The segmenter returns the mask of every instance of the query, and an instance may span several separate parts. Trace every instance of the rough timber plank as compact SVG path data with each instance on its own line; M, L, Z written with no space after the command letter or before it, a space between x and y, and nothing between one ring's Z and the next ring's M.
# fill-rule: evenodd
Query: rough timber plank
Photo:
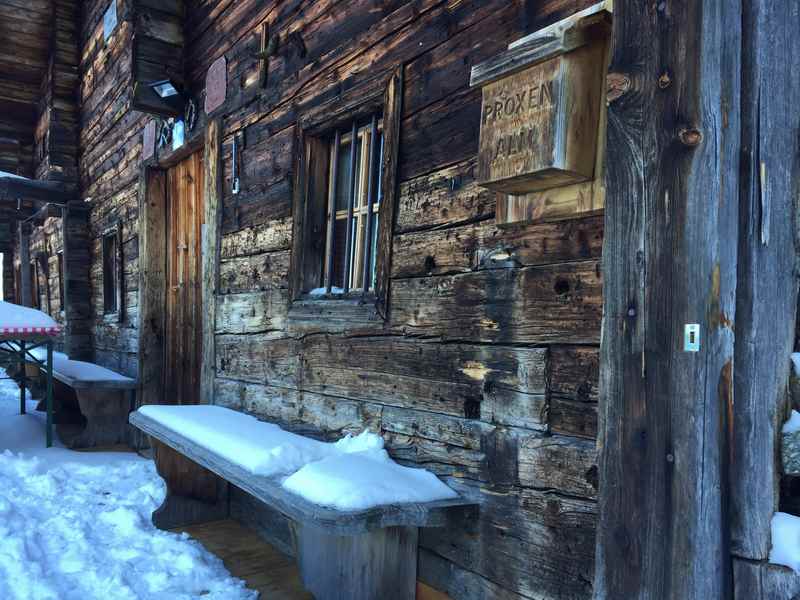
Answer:
M142 325L139 330L139 369L141 388L139 399L139 404L157 404L161 402L163 394L165 325L163 315L166 298L166 234L164 224L166 220L166 176L164 172L146 170L142 175L140 203L140 250L143 260L140 266L140 318Z
M213 399L213 383L216 364L215 352L216 304L216 295L218 287L219 267L221 208L221 127L218 120L213 120L207 125L205 144L203 207L205 211L201 233L202 273L202 284L200 306L202 306L202 356L200 368L200 402L211 403Z
M609 107L606 174L605 243L603 251L604 305L601 375L600 491L595 599L682 600L688 598L728 598L731 577L725 530L728 522L723 499L727 476L726 415L732 399L733 323L735 312L739 106L738 90L741 8L736 0L713 0L666 7L634 0L615 2L610 80L629 81L629 91L612 100ZM687 322L701 325L701 352L683 352L682 333Z
M739 261L736 315L736 354L734 366L733 457L731 484L731 544L734 555L754 559L767 559L770 548L770 520L778 505L777 481L780 475L777 442L782 421L785 417L789 364L787 357L794 347L798 287L797 276L798 220L789 216L798 214L800 198L800 165L796 157L800 116L793 99L800 95L800 73L785 66L800 61L800 13L796 3L760 1L743 3L742 135L742 160L739 203L740 211Z
M595 260L561 265L512 269L497 269L443 277L430 277L394 280L392 287L392 324L410 332L441 336L451 339L467 339L484 342L517 343L598 343L600 334L599 327L602 308L602 288L599 264Z

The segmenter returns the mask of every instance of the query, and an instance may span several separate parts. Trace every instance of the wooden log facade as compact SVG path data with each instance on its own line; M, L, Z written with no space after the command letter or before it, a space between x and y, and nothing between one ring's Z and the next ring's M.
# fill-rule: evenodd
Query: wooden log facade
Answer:
M708 0L690 8L633 1L615 2L607 78L607 109L600 112L598 173L578 191L598 189L602 199L585 212L556 210L557 218L508 223L510 198L478 185L482 90L470 86L470 68L507 51L510 43L592 6L592 0L116 0L116 26L103 30L110 0L30 0L31 41L50 31L47 49L31 42L32 77L42 82L42 104L29 114L32 90L22 87L17 98L0 97L20 118L0 120L0 168L64 183L75 193L58 215L15 229L14 278L4 269L5 298L29 299L67 324L69 352L140 380L139 403L174 403L162 394L170 373L196 369L196 402L214 402L325 440L368 429L382 434L392 457L406 465L426 467L480 507L471 521L420 531L418 580L453 599L791 598L800 585L778 567L767 567L770 516L777 507L776 431L783 414L788 355L795 333L797 292L795 243L798 188L798 117L782 102L800 93L797 73L782 79L774 58L783 43L800 57L790 32L800 18L788 2L741 4ZM307 266L297 248L325 247L325 228L299 209L316 184L305 154L322 122L383 101L384 171L395 173L383 198L392 208L376 233L376 304L301 298ZM161 72L195 103L196 123L185 122L185 144L159 139L173 108L142 86ZM292 550L288 522L232 487L231 513L286 551ZM685 323L702 323L704 346L696 364L679 346ZM193 201L171 205L175 179L187 160L196 166L186 181ZM182 311L179 298L198 314L179 313L190 330L178 346L164 306ZM780 99L760 84L765 77L783 85ZM164 228L178 220L188 233L176 240ZM765 161L779 163L788 163L759 180ZM780 20L780 42L766 31Z
M213 401L287 426L332 437L369 428L383 434L395 459L432 470L461 492L482 502L481 518L463 528L424 531L418 578L453 597L588 598L592 590L597 475L594 446L602 285L599 262L603 233L602 215L567 221L500 228L494 224L496 194L475 185L480 93L469 88L469 67L504 49L509 42L591 3L470 2L429 2L198 2L186 8L185 51L187 82L202 107L206 71L220 55L227 58L227 101L212 116L220 121L222 143L219 257L214 344ZM294 132L297 115L369 80L375 73L401 65L403 73L398 192L392 254L388 321L374 324L343 320L294 320L289 314L288 284L291 253ZM131 59L134 18L123 18L107 44L103 43L102 16L108 2L86 2L82 27L81 142L81 189L91 201L93 340L96 361L135 377L139 349L139 218L143 131L150 118L131 109ZM125 318L112 323L102 316L102 233L118 222L123 232ZM266 87L258 86L260 30L264 21L279 41L276 54L270 58ZM241 193L232 194L232 144L239 135ZM277 517L258 513L260 522Z

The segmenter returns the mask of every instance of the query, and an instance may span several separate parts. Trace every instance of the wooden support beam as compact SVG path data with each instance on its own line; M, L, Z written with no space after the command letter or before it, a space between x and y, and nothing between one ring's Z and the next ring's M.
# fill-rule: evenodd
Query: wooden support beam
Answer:
M139 284L140 296L139 313L139 374L140 388L137 398L138 405L163 403L165 326L164 319L164 309L166 301L166 267L167 245L165 224L167 205L166 172L146 167L141 174L139 193L139 251L140 261Z
M689 598L730 598L731 566L727 539L728 517L725 505L728 415L732 411L738 202L741 5L738 0L714 0L670 5L626 0L615 2L610 82L627 81L610 102L608 120L605 227L603 257L604 306L600 380L601 398L599 515L594 599L683 600ZM684 351L685 325L699 324L699 352Z
M47 203L35 212L32 216L27 219L30 223L36 226L41 226L49 218L62 216L63 205L59 205L51 203Z
M0 198L13 199L21 198L35 200L57 204L64 204L74 197L74 193L70 192L63 183L12 177L0 177Z
M220 234L222 213L222 129L219 120L213 120L208 123L205 142L204 207L205 212L201 243L202 253L202 275L201 304L203 308L202 337L202 354L200 384L200 402L212 404L216 361L214 333L216 312L216 294L218 286Z
M31 293L32 285L30 264L29 243L29 233L27 228L23 222L18 222L18 238L20 263L21 283L21 293L20 300L23 306L32 306L32 298Z
M778 507L779 449L781 424L786 417L789 356L794 346L798 287L798 240L797 221L800 197L800 162L798 158L800 115L795 103L800 93L800 72L787 66L800 62L800 14L795 3L757 0L743 4L742 114L739 263L737 289L733 430L731 482L731 551L742 558L767 560L771 546L770 531L771 516ZM778 597L766 593L751 598Z

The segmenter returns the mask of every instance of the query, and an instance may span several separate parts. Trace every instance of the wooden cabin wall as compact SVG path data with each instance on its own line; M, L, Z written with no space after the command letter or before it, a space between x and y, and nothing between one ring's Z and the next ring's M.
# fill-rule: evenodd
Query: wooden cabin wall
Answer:
M141 158L141 129L147 117L131 109L131 23L124 18L127 9L126 2L118 2L118 24L109 40L105 42L103 36L103 15L109 5L109 0L92 0L84 3L81 33L82 39L80 68L82 75L80 88L81 116L80 144L81 152L79 167L81 192L92 208L89 220L89 281L91 305L91 336L95 362L130 376L136 376L138 369L138 242L137 229L138 207L137 189ZM103 315L102 237L109 229L122 226L124 271L123 292L123 321L113 315Z
M225 171L216 347L216 402L303 430L316 429L334 436L367 428L382 432L395 459L428 468L482 503L480 519L445 530L424 530L421 537L420 580L457 598L588 598L592 591L596 487L595 446L598 356L602 297L599 262L602 240L602 216L501 229L494 225L495 196L474 184L481 92L468 87L470 67L504 49L509 41L585 7L589 2L461 1L341 1L265 3L264 2L196 2L189 12L188 68L194 89L202 90L206 69L223 52L228 60L228 102L223 110ZM384 327L354 327L341 333L323 322L302 326L289 320L287 287L291 236L292 144L296 113L399 63L405 76L400 156L400 197L394 239L389 323ZM294 33L303 43L284 44L269 63L268 86L260 94L257 85L259 25L265 18L284 37ZM231 147L233 135L243 130L242 194L231 194Z
M58 349L66 351L75 359L91 359L91 347L88 332L88 256L86 252L86 216L83 203L78 200L78 138L80 125L78 96L81 5L77 0L53 0L50 6L46 32L47 58L39 87L36 127L34 133L34 171L37 179L61 182L66 190L75 191L69 214L65 221L60 207L48 213L62 216L37 219L24 225L30 232L28 239L28 256L38 264L32 275L32 292L40 291L34 303L64 326ZM65 230L67 234L68 256L61 261L62 273L59 273L59 253L63 253ZM19 264L19 237L14 235L14 249ZM72 283L64 287L66 279Z
M190 88L200 97L209 65L224 53L228 63L228 101L218 113L223 127L224 191L216 327L215 401L291 427L332 437L368 428L383 433L392 456L404 463L426 467L481 503L480 518L422 533L419 579L455 598L589 599L592 591L597 481L595 450L598 356L602 302L600 267L603 225L601 214L569 221L498 228L494 223L495 195L474 184L480 113L480 91L469 88L469 68L503 50L510 41L585 8L592 1L472 0L293 0L286 2L247 0L193 0L188 4L186 63ZM385 326L331 328L325 323L293 323L288 316L288 275L291 242L292 146L297 113L398 64L405 68L397 220L394 233L389 319ZM109 0L85 2L82 28L80 170L82 196L91 199L90 239L94 361L136 375L138 262L138 179L141 169L142 131L149 118L130 109L131 26L123 18L108 45L102 41L102 15ZM121 221L124 234L125 320L113 323L102 315L101 236L106 229ZM266 20L283 41L269 63L268 85L262 91L257 85L260 24ZM231 194L231 144L236 133L243 133L242 194Z

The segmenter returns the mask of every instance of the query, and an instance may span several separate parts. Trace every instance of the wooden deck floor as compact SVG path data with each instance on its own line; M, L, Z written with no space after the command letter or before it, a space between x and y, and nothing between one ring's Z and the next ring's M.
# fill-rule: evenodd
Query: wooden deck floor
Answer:
M249 588L260 592L260 600L313 600L312 596L303 588L296 564L293 559L283 554L265 542L252 531L233 520L224 520L179 529L175 531L184 531L200 542L211 552L220 557L233 576L243 579Z
M270 545L252 531L236 521L230 519L181 528L173 531L187 533L221 559L232 575L245 581L248 588L260 592L260 600L314 600L312 595L304 589L295 561ZM416 595L417 600L451 600L450 596L418 581ZM84 449L78 450L84 452L136 452L125 445Z

